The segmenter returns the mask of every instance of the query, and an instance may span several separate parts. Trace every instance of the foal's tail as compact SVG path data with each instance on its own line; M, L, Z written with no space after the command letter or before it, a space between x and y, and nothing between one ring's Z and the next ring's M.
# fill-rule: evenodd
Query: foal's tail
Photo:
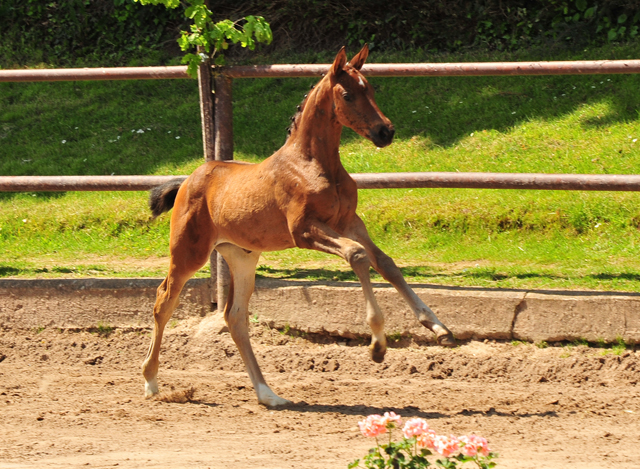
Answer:
M148 204L154 219L163 213L172 209L173 208L178 190L184 181L184 178L175 178L159 186L154 187L150 192Z

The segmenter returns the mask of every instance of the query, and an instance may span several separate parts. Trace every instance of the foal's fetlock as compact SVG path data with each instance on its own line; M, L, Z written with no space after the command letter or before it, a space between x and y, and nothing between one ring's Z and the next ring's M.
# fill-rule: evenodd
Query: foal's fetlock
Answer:
M379 363L383 362L385 356L386 350L386 346L379 342L371 343L370 350L371 348L371 357L374 362Z

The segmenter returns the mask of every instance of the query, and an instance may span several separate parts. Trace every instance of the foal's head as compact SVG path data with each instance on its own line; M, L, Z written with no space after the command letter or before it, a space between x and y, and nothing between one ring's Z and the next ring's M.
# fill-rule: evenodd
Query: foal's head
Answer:
M333 105L336 117L341 124L350 128L362 136L370 140L378 147L384 147L391 144L395 131L393 124L380 110L374 101L374 89L360 72L369 52L368 45L365 45L362 50L347 63L344 46L337 55L331 67L327 77L331 85L333 96Z

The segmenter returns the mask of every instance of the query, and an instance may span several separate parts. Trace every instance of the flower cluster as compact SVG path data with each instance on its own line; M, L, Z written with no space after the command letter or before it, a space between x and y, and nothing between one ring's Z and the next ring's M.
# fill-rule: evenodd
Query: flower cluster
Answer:
M401 417L393 412L388 412L383 415L370 415L358 423L363 435L370 438L376 438L377 447L370 450L368 455L364 459L365 468L396 468L400 467L425 468L432 464L427 457L435 453L445 458L434 461L436 466L446 468L457 468L458 464L473 463L481 469L487 469L495 467L495 463L491 460L498 455L491 453L486 439L473 434L457 437L453 435L437 435L424 419L414 418L407 420L402 428L403 439L399 442L393 442L391 433L393 429L401 427ZM378 437L388 433L389 439L389 444L382 444L378 443ZM350 469L360 467L360 459L348 465Z
M364 420L359 422L360 429L363 435L367 437L377 437L383 434L387 433L387 431L392 430L395 426L400 424L401 417L392 412L386 412L383 416L377 415L370 415Z

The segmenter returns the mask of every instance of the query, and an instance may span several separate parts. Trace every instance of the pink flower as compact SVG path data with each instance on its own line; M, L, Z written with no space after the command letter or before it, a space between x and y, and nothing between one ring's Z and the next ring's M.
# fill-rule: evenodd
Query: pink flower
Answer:
M415 438L417 438L417 443L419 447L424 447L433 450L435 449L435 442L436 434L434 430L430 429Z
M470 437L466 436L459 436L460 446L460 450L463 455L471 457L475 457L478 453L478 449L474 443L472 442Z
M405 438L409 438L420 435L425 432L429 430L429 426L425 420L420 418L412 418L407 421L404 426L402 430Z
M376 437L387 432L386 423L381 415L368 415L365 420L359 422L359 426L361 431L364 436L369 437Z
M367 437L376 437L385 433L390 429L395 428L395 426L400 424L402 418L393 412L386 412L383 416L375 414L367 416L365 420L359 422L360 429L363 435Z
M485 438L475 435L471 435L467 436L462 436L458 439L461 443L461 452L465 455L473 457L479 454L483 456L487 456L490 451L487 440Z
M460 442L456 437L452 435L448 437L443 435L437 435L434 440L433 444L434 450L443 456L448 457L455 453L459 450L460 446Z
M479 454L483 456L487 456L490 452L487 441L485 438L475 435L471 435L465 436L458 437L461 445L460 449L462 453L467 456L473 457Z
M406 422L403 428L403 433L406 438L416 437L418 446L433 449L433 443L436 435L434 430L430 429L427 423L424 419L414 418Z
M385 421L385 426L389 426L387 425L392 424L394 426L390 428L395 428L396 425L400 425L401 421L401 417L393 412L385 412L383 418Z

